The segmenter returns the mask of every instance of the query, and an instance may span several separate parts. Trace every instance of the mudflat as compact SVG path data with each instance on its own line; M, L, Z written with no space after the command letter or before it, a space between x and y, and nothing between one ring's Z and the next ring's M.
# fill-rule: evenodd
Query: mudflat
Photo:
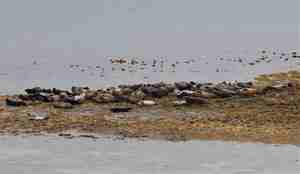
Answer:
M238 93L233 93L227 88L237 84L223 82L222 94L217 91L212 92L211 89L219 89L214 86L208 90L201 91L203 84L197 89L186 87L183 82L175 84L175 90L179 89L176 94L156 96L155 89L151 88L143 89L145 95L141 100L135 92L136 98L125 98L124 91L128 90L129 86L120 86L121 90L113 87L109 92L97 90L101 95L90 100L79 102L83 88L75 88L71 90L79 95L69 94L74 97L66 102L59 101L55 102L51 101L43 102L44 98L30 98L37 88L26 91L31 95L1 96L0 119L0 129L2 134L33 134L56 133L62 136L72 137L68 132L96 133L97 134L116 135L124 137L143 137L176 141L199 139L220 140L231 140L286 144L300 144L300 73L296 71L291 72L259 76L247 87L245 83L239 84ZM16 97L20 97L24 105L18 106L9 106L8 100L15 101ZM118 101L109 99L108 94L114 97L119 96Z

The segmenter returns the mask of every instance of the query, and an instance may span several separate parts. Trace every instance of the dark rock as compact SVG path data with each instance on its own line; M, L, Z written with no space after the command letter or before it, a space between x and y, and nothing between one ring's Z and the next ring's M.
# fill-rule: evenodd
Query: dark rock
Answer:
M183 98L185 99L185 101L189 104L207 104L208 103L208 99L202 97L198 97L188 96Z
M110 109L111 111L111 112L115 113L128 112L133 109L129 107L114 107Z
M178 90L190 90L191 89L193 85L189 84L191 83L185 82L177 82L176 81L175 86Z
M28 104L23 100L22 100L17 96L13 96L6 99L6 104L9 106L13 106L17 107L20 106L25 106Z

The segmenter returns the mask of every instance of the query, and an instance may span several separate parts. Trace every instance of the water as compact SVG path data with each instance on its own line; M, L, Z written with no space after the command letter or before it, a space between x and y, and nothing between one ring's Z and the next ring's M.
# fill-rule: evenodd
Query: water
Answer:
M219 173L230 174L295 174L300 172L300 148L292 145L280 145L280 146L260 144L242 144L231 142L205 141L195 141L176 143L161 141L154 141L150 140L142 141L133 139L125 140L116 140L109 138L102 138L95 140L83 138L71 139L65 139L53 136L44 137L36 136L18 137L8 136L0 136L0 162L1 170L5 173L15 174L19 173L30 174L34 173L55 174L97 173L114 174L118 173L127 174L147 174L162 173L166 174L170 173L201 174L215 174Z
M177 0L129 0L125 2L119 0L79 1L66 0L62 1L56 0L44 2L33 0L21 2L14 0L9 1L0 0L1 4L0 11L1 26L0 31L0 94L8 94L19 93L25 88L36 86L49 87L68 88L73 85L85 85L96 88L125 83L189 80L204 81L237 80L250 80L258 74L275 72L298 68L297 61L293 60L285 61L279 60L278 56L271 56L272 63L261 63L255 66L247 66L230 61L217 61L221 57L228 59L236 59L240 57L246 62L250 62L259 57L262 50L267 50L270 56L274 50L278 55L282 52L289 53L294 50L299 50L299 22L299 0L290 0L289 2L268 0L263 1L257 0L246 2L235 0L229 0L225 2L206 0L192 0L188 2ZM121 56L128 58L138 57L144 60L147 64L142 71L139 66L131 68L127 66L123 72L119 66L113 68L109 61L110 57L116 57ZM151 68L152 60L158 57L162 57L164 65L157 64L157 68ZM183 60L196 60L190 64L183 64ZM70 69L70 65L77 65L81 67L77 69ZM171 65L177 61L181 62L174 69Z

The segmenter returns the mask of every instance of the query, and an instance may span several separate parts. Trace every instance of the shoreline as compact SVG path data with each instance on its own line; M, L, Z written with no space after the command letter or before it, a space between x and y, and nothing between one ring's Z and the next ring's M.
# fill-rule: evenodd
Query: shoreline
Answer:
M172 84L164 84L160 83L141 86L134 85L130 86L124 85L115 88L93 91L97 93L90 94L91 89L75 87L70 91L53 91L36 88L26 90L29 95L7 96L0 97L0 134L37 134L41 133L60 134L71 131L75 131L87 135L108 135L133 138L161 139L170 141L207 140L215 140L249 142L258 142L274 144L300 144L300 72L290 71L291 72L259 76L252 83L226 82L214 84L198 84L194 82L179 82ZM16 108L8 105L17 104ZM56 94L65 98L57 98ZM139 90L143 92L138 94Z

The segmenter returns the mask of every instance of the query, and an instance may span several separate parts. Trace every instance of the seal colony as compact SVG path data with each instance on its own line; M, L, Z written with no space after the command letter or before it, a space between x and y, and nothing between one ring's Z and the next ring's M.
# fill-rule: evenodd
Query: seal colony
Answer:
M178 82L172 84L164 83L125 85L103 89L94 90L87 87L73 87L69 90L53 89L44 89L37 87L25 90L25 94L1 97L0 114L0 129L2 133L58 133L62 135L70 135L65 131L77 131L82 132L119 135L125 137L139 137L160 138L170 140L213 139L248 141L259 141L269 143L300 143L300 73L296 71L292 72L258 76L254 82L224 82L216 83Z

